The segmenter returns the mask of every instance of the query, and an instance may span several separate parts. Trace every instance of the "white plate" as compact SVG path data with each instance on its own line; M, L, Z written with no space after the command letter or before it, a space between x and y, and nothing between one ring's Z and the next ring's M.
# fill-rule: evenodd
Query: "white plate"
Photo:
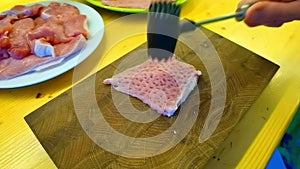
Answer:
M80 51L70 58L67 59L60 64L48 69L31 73L26 74L11 79L5 80L0 80L0 88L4 89L11 88L16 88L28 86L43 82L53 78L62 74L73 68L89 57L92 52L97 48L101 41L103 37L104 31L104 23L102 18L99 13L92 8L84 4L76 2L66 1L57 1L63 3L67 3L77 7L80 11L80 13L86 15L88 18L88 25L90 36L88 40L87 39L87 44L85 48ZM39 4L48 5L51 3L49 2L39 2Z

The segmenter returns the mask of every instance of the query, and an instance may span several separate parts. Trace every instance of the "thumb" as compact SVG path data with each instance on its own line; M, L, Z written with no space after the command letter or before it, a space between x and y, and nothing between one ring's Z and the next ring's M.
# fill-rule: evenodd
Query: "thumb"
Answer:
M252 4L262 1L271 1L276 2L274 1L279 2L291 2L296 0L242 0L238 3L238 7L242 7L243 5Z
M245 21L247 25L251 27L260 25L264 25L274 27L278 27L285 23L285 22L289 22L295 20L300 19L300 1L285 2L263 1L259 1L250 7L247 12L245 17Z

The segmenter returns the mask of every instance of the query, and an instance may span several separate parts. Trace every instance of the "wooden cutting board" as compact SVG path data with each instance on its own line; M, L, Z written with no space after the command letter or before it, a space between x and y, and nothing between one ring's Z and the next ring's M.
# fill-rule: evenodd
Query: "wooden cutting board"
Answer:
M208 75L208 71L202 62L191 49L182 43L179 42L175 53L184 61L193 65L203 73L196 89L191 93L186 102L186 106L180 108L177 116L170 118L160 116L156 119L147 123L139 123L129 120L119 113L118 107L122 106L122 102L117 105L112 98L112 93L114 93L110 86L103 85L102 81L107 78L111 77L120 67L132 53L130 53L103 69L99 71L93 79L89 78L80 84L84 88L84 83L90 80L94 80L96 101L101 112L106 121L115 131L134 138L146 138L156 136L169 129L181 115L186 114L195 117L195 121L188 133L177 145L162 153L151 157L135 158L125 157L106 150L96 144L85 132L88 128L91 122L83 122L83 128L80 124L75 113L74 102L71 89L51 101L26 117L24 118L34 133L58 168L174 168L200 168L204 166L210 158L212 158L215 151L251 106L267 85L279 67L267 60L210 31L203 29L203 31L214 45L220 57L226 76L226 101L223 115L213 118L221 118L220 122L215 130L208 140L201 143L199 142L200 132L203 128L210 109L212 94L211 78ZM148 111L154 114L147 106L137 99L130 98L129 103L139 111ZM115 138L120 144L124 141L123 138ZM140 49L145 49L147 45L143 45L134 51ZM200 95L200 99L199 103L195 103L195 101ZM194 113L195 105L198 111L198 115ZM87 105L86 114L90 113ZM119 94L121 98L127 95ZM174 130L174 135L179 134ZM101 134L97 137L101 138Z

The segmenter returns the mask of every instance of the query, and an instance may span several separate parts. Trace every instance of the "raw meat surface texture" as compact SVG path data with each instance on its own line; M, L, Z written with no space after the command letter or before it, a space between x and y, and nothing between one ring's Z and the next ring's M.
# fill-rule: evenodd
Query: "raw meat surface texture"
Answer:
M150 59L141 64L124 71L116 75L111 78L104 80L104 84L111 85L116 90L140 99L142 101L160 114L170 117L186 99L191 91L194 89L200 76L201 76L201 72L197 70L191 65L180 61L174 57L166 61L159 61Z

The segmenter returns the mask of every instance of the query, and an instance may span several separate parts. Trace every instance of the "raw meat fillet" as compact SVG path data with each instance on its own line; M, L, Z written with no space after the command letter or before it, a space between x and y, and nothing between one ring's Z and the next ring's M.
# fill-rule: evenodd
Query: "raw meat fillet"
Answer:
M30 41L37 39L44 38L45 40L53 45L61 43L65 43L71 40L71 38L68 38L65 34L65 30L63 25L55 21L48 21L33 30L29 32L28 31L27 38Z
M197 84L197 82L202 72L196 70L193 66L178 60L174 57L166 61L147 60L147 61L141 64L136 66L116 75L111 78L104 80L104 84L111 85L116 90L130 95L139 99L150 106L154 110L161 114L169 117L172 116L179 106L179 105L185 101L189 94L194 88Z
M54 46L55 54L56 52L57 57L53 58L54 57L39 57L35 55L30 55L22 59L14 59L11 57L1 60L0 65L0 79L7 79L21 75L30 72L34 70L44 69L60 63L63 59L72 54L81 50L86 44L86 39L82 36L84 35L79 35L75 37L70 41L71 42L59 44Z
M87 23L87 17L84 15L78 15L76 16L70 17L69 20L65 21L64 24L65 32L66 36L70 37L72 36L76 36L80 34L81 34L88 39L89 35Z
M44 19L56 19L62 21L62 22L68 20L70 17L80 15L80 13L79 9L74 6L73 6L69 4L63 4L56 2L52 2L49 6L49 7L42 11L41 16Z
M118 7L130 8L134 8L149 9L151 3L155 2L159 2L162 0L101 0L101 1L104 5ZM163 2L174 2L177 0L166 0Z
M72 40L67 43L62 43L55 45L54 46L55 55L58 56L62 57L66 57L70 55L79 51L86 46L86 41L85 37L81 34L75 37L72 37Z
M65 30L65 34L68 36L76 36L80 34L82 34L87 38L89 37L89 33L87 23L87 18L85 15L81 15L79 10L76 7L69 4L63 4L52 2L49 7L44 10L41 14L41 18L45 20L53 20L63 25Z
M0 69L0 79L7 79L23 74L28 73L30 70L31 69L47 61L51 58L47 57L43 57L43 58L35 56L36 55L30 55L22 59L14 59L11 57L1 60Z
M39 4L30 6L17 5L11 9L3 13L0 17L0 79L9 79L27 73L51 67L58 64L66 58L79 51L85 47L89 34L87 24L87 16L81 15L78 8L69 4L53 2L48 6L44 6Z
M27 18L16 21L13 25L13 29L11 33L9 35L11 46L8 50L9 55L15 59L22 59L25 57L29 56L31 51L29 46L27 42L26 35L29 31L33 29L35 25L34 22L34 20L30 18Z
M18 16L19 18L34 17L34 16L39 15L40 11L44 8L44 6L39 4L36 4L31 6L17 5L15 6L8 11L7 10L7 15Z

